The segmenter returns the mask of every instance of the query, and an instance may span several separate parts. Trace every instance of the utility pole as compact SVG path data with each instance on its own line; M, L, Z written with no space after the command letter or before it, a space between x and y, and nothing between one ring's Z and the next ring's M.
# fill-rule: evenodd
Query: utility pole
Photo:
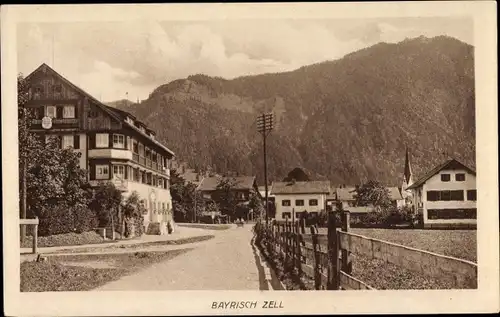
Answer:
M268 218L269 214L268 209L269 209L268 202L268 190L267 167L267 162L266 143L266 139L269 134L273 129L273 113L264 114L264 113L257 118L257 130L262 134L263 138L263 145L264 167L265 193L265 200L266 224L268 224Z

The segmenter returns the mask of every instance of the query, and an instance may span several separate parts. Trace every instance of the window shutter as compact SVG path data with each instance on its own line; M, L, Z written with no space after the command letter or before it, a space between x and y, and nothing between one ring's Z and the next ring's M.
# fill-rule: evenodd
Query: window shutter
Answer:
M95 180L96 172L95 164L93 163L89 163L90 171L90 180Z
M63 107L56 107L56 118L62 118L63 116Z
M126 166L124 168L124 179L128 179L128 173L129 175L128 171L129 173L129 168L130 167Z
M88 134L88 148L90 149L94 149L95 147L95 135L93 132L92 134Z
M108 134L109 148L113 148L113 134L109 133L111 134Z
M78 118L78 107L79 109L78 104L77 104L75 105L74 106L74 112L75 118Z
M74 149L80 149L80 135L76 134L75 136L74 134Z
M63 137L64 136L60 135L58 137L57 135L59 145L62 150L63 147Z
M41 119L39 120L43 119L44 115L45 108L43 106L38 108L37 109L37 119Z

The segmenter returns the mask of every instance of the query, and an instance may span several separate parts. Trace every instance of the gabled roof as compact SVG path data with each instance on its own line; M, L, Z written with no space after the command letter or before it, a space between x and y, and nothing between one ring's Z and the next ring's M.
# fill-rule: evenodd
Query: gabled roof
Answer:
M450 159L432 169L414 183L407 188L408 189L413 189L417 188L421 186L429 179L433 176L437 174L442 170L451 169L451 170L456 169L463 169L470 173L474 175L476 175L476 174L475 170L471 169L455 159Z
M249 190L254 188L255 180L255 176L241 176L237 177L208 177L203 179L197 189L201 191L215 191L220 181L224 179L234 180L235 184L234 189L243 190Z
M399 188L397 187L387 187L388 192L388 196L390 200L402 200L403 198L401 194L401 192Z
M300 182L299 181L295 182L273 182L272 185L271 195L286 194L329 194L331 191L331 185L329 181L304 181Z
M40 70L48 70L52 72L62 80L66 84L71 87L78 92L88 98L101 109L113 118L118 121L133 128L133 129L147 137L154 143L169 153L173 156L175 155L174 152L169 149L165 146L159 142L150 138L147 134L142 132L138 128L126 121L127 116L134 118L136 118L128 112L111 107L104 104L82 89L74 84L45 63L42 63L39 67L29 74L26 78L27 81L35 74ZM151 131L150 128L146 130Z
M355 201L356 189L355 187L345 187L343 188L336 188L337 199L341 201ZM400 191L398 187L385 187L388 191L388 196L390 200L401 200L403 199Z

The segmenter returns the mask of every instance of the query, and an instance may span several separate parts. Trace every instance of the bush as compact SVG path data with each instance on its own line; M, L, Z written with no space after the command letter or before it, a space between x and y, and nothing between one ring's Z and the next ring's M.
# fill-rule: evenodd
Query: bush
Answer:
M51 208L47 207L37 213L39 217L39 221L38 234L41 236L45 236L75 232L80 233L89 231L96 227L98 222L96 213L92 211L84 206L76 206L70 207L64 204L58 205Z
M76 233L81 233L90 231L94 229L98 226L99 220L98 222L98 217L96 213L88 208L84 207L79 208L71 208L74 214L75 224L75 229Z

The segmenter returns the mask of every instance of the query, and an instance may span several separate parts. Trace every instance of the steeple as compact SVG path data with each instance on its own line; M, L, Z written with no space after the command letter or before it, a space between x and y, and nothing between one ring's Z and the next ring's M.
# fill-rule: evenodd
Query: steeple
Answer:
M403 177L403 182L401 190L401 193L403 197L407 202L409 198L410 200L411 194L412 196L411 191L407 190L407 189L413 182L412 175L412 171L409 156L409 151L407 146L406 148L405 163Z
M404 171L404 179L407 185L408 186L409 186L413 183L412 176L412 171L410 162L409 157L409 150L407 146L406 148L405 164Z

